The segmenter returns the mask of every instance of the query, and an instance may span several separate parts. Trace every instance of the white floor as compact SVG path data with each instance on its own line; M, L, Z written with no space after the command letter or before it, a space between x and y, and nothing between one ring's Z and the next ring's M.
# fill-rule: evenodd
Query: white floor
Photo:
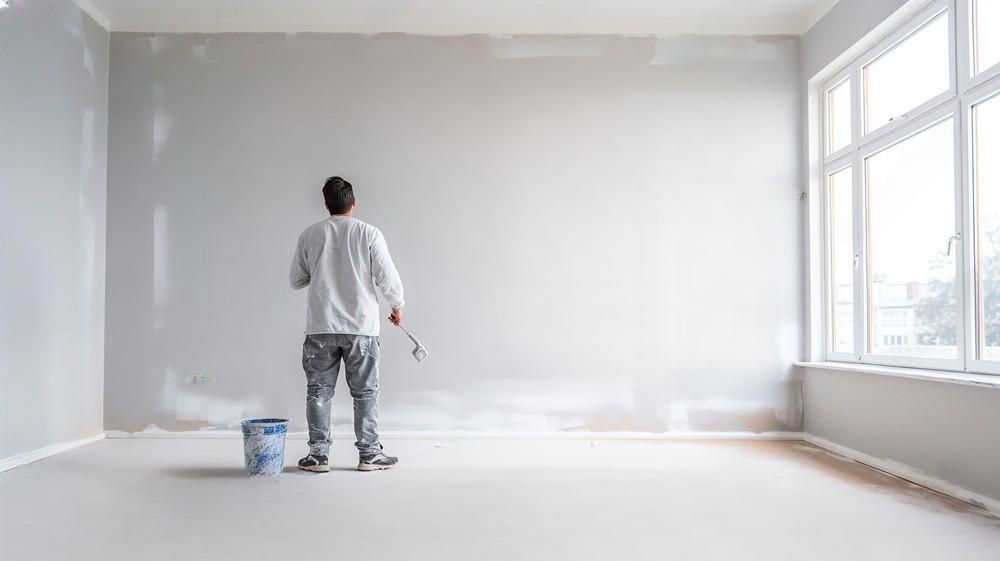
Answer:
M798 442L697 442L482 440L387 441L387 451L402 457L396 470L376 473L353 472L356 457L346 442L336 447L331 474L315 475L291 470L274 480L248 480L243 476L240 440L107 440L0 474L0 558L6 561L55 560L465 560L811 560L874 560L997 561L1000 557L1000 521L978 510ZM289 440L286 463L293 465L305 443Z

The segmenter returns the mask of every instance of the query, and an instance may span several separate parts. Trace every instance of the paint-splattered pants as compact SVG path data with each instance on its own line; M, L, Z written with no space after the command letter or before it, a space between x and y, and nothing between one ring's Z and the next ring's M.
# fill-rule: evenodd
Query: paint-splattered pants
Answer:
M307 335L303 345L303 355L302 362L307 381L306 413L308 425L310 453L327 455L331 444L331 406L341 361L345 364L345 376L354 404L354 427L357 440L355 444L361 455L380 452L378 428L379 360L380 347L378 337L357 335L329 334Z

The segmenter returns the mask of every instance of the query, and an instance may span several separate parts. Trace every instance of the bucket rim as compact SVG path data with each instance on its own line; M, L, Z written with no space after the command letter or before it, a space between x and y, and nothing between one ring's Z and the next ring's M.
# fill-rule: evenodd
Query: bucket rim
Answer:
M278 418L254 418L241 421L242 426L271 426L288 425L288 419Z

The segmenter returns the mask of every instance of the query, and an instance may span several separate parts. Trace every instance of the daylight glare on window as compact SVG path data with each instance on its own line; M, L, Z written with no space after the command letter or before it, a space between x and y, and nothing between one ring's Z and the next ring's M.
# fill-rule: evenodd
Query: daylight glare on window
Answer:
M865 132L869 132L900 118L909 111L949 89L950 81L949 35L947 14L942 14L865 67L864 72Z
M1000 97L995 97L976 106L973 113L973 164L973 183L977 193L978 241L978 268L980 272L978 283L979 306L978 319L982 359L1000 360L1000 160L997 156L1000 152Z
M973 19L974 53L975 69L977 73L986 70L1000 62L1000 0L976 0L973 4L974 17Z
M827 143L828 153L833 153L845 147L851 143L852 130L851 125L851 79L846 79L828 92L827 106L828 132Z
M948 119L868 158L866 168L868 186L869 282L871 335L869 339L871 353L925 357L954 358L957 354L958 312L955 258L959 249L952 237L956 233L955 214L955 171L953 157L953 120Z
M838 352L852 353L854 348L854 260L853 237L853 209L852 168L846 168L830 176L828 182L831 217L830 232L832 243L831 265L833 273L832 301L833 327L833 351Z

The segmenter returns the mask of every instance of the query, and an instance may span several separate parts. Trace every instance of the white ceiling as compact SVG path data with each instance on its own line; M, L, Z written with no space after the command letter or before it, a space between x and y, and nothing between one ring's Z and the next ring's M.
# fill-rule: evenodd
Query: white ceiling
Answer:
M483 33L496 34L728 34L748 35L802 34L830 8L837 0L76 0L79 4L105 26L114 31L172 32L294 32L321 31L362 33L401 32L436 35Z

